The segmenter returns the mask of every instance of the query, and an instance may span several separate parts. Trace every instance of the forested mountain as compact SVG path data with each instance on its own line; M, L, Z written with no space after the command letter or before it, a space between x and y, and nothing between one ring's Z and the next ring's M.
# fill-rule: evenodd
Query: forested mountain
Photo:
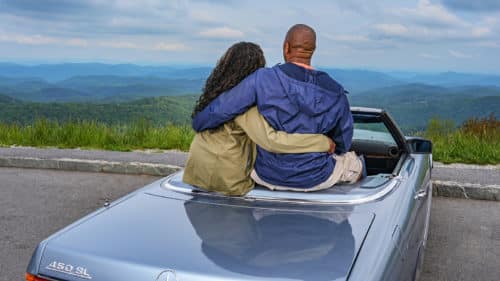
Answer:
M419 84L404 85L377 89L364 92L360 94L353 94L348 96L352 106L359 106L383 108L389 111L395 118L400 125L407 131L421 130L425 128L431 118L436 118L452 120L458 125L467 119L473 117L485 117L492 113L496 115L500 114L500 88L492 87L463 87L449 88Z
M192 110L198 96L162 97L158 97L148 98L131 102L99 104L91 103L53 103L11 102L2 103L3 98L9 98L4 96L0 96L0 122L10 123L27 124L33 123L36 119L43 119L56 120L62 122L74 120L93 120L109 124L128 124L143 119L147 120L156 125L169 123L180 124L185 124L189 123Z
M475 117L484 117L492 113L498 116L500 105L500 88L484 88L485 92L479 91L479 88L459 89L452 89L416 84L411 85L391 87L369 91L359 94L348 94L352 106L360 106L382 108L388 110L405 132L410 132L424 129L431 118L436 118L452 120L458 125L468 118ZM0 96L0 122L13 122L28 124L39 118L63 121L70 120L95 120L111 124L120 123L124 124L143 119L149 120L154 124L174 123L179 124L186 124L190 122L190 117L193 107L198 96L172 96L148 98L121 103L43 103L21 102L6 96Z
M9 104L18 103L21 102L9 96L4 95L0 94L0 106L3 104ZM0 108L1 111L1 107Z
M126 123L142 118L146 118L156 124L168 122L179 123L188 123L196 98L201 92L205 80L211 71L210 67L142 66L128 64L114 65L92 63L27 66L0 63L0 122L10 122L29 123L38 118L47 118L61 121L68 120L97 120L108 123ZM470 117L483 117L491 113L500 114L500 76L449 72L437 74L426 74L407 72L384 72L350 69L323 68L350 92L349 97L352 105L382 108L387 109L406 131L421 130L428 124L429 119L435 117L452 120L458 124Z
M362 92L371 89L391 86L405 84L405 81L401 80L380 72L371 71L363 70L356 70L334 69L324 68L326 69L320 69L326 72L337 81L342 84L345 89L354 94Z
M191 94L199 94L203 85L204 79L177 79L163 78L150 76L146 77L106 76L76 76L57 82L47 82L43 80L35 78L18 78L12 79L4 77L0 77L0 91L6 95L23 101L40 102L94 102L98 103L107 102L119 102L135 100L146 97L165 96L173 96Z

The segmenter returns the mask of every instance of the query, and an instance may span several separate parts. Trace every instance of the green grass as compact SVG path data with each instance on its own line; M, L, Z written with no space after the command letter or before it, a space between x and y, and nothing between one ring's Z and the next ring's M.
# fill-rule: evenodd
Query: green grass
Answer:
M50 121L46 119L39 119L31 125L25 125L0 123L0 146L7 146L14 145L40 147L78 148L85 148L124 151L147 149L175 149L187 151L194 136L194 132L189 125L171 125L159 126L142 119L127 125L116 125L93 121L72 121L64 122ZM437 161L447 163L500 164L500 121L492 115L483 119L470 119L457 128L452 121L434 119L430 122L426 131L420 134L432 140L434 145L433 158Z
M435 119L431 120L424 136L433 141L433 158L437 161L448 163L488 164L500 164L500 120L497 120L492 114L488 117L483 119L470 119L464 122L460 127L456 128L453 122L448 120L439 120Z
M194 135L194 133L190 127L186 125L176 125L154 126L145 120L141 120L126 126L114 125L109 125L93 121L68 122L62 123L42 119L37 121L32 125L0 124L0 145L6 146L14 145L40 147L81 148L103 149L107 150L128 151L138 149L176 149L187 151Z

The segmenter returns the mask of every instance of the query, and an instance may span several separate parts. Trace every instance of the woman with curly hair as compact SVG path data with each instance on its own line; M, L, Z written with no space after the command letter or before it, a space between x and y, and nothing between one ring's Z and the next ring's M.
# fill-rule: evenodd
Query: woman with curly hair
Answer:
M253 189L254 183L250 176L255 162L256 152L256 144L266 150L276 153L300 153L333 151L334 145L330 138L320 134L289 134L285 132L274 130L259 113L256 106L217 129L204 131L196 134L190 148L189 155L183 177L184 182L206 190L234 196L241 196ZM249 42L239 42L230 47L220 59L207 80L202 93L194 109L193 116L204 109L207 105L224 92L234 87L249 75L258 69L265 66L265 60L262 49L257 45Z

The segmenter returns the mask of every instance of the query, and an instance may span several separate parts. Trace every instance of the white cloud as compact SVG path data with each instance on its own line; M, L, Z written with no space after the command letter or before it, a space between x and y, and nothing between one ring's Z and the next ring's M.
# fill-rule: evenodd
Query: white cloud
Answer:
M420 53L419 56L426 59L437 59L441 58L440 56L432 54L426 53Z
M244 34L241 30L234 29L227 27L221 27L219 28L213 28L204 30L199 33L200 36L208 38L215 38L222 39L220 38L227 39L235 39L240 38L244 36Z
M85 47L89 44L86 40L79 38L68 38L70 39L59 38L42 35L37 34L37 35L10 34L0 34L0 41L5 42L14 43L22 45L58 45L78 47Z
M464 59L468 59L474 57L472 56L458 51L452 50L450 50L448 51L451 56L457 58Z
M196 21L203 22L213 23L218 21L217 17L211 12L204 10L191 10L189 13L191 18Z
M472 44L479 47L496 48L500 48L500 44L499 42L489 41L482 41L480 42L475 42Z
M83 39L77 38L74 38L67 40L65 43L70 46L81 47L87 47L88 45L88 41Z
M189 47L181 43L167 43L161 42L157 44L151 49L155 50L160 51L185 51L190 49Z
M121 41L106 41L104 42L100 42L98 45L103 47L121 49L141 49L139 48L141 47L136 44L131 42Z
M135 43L127 41L105 41L98 43L98 45L104 47L118 49L136 49L140 50L159 51L186 51L191 49L183 43L172 43L160 42L152 45L148 44L146 45L142 45Z
M367 37L363 35L348 35L345 34L341 35L324 35L325 38L333 40L338 42L347 43L365 43L370 41L371 40Z
M475 20L467 21L454 14L439 3L433 3L429 0L419 0L416 6L411 8L396 8L391 10L383 17L385 21L390 23L373 24L371 38L392 39L403 39L399 43L418 42L422 42L426 43L433 42L455 41L486 40L491 39L495 32L493 30L497 23L496 19L490 17L486 17L480 20Z
M387 24L383 23L385 24L378 24L374 26L375 29L381 32L385 35L392 36L405 36L407 35L409 31L407 27L401 24Z
M54 38L41 35L19 35L5 34L1 34L0 37L0 41L20 44L27 45L40 45L53 44L58 42L58 40Z
M471 35L477 37L484 37L490 34L491 34L491 32L490 28L486 27L476 27L471 30Z
M462 26L466 26L467 23L441 5L442 4L433 3L429 0L419 0L417 6L413 8L407 8L395 9L395 14L400 17L407 20L411 20L419 23L434 26L449 26L453 27Z

